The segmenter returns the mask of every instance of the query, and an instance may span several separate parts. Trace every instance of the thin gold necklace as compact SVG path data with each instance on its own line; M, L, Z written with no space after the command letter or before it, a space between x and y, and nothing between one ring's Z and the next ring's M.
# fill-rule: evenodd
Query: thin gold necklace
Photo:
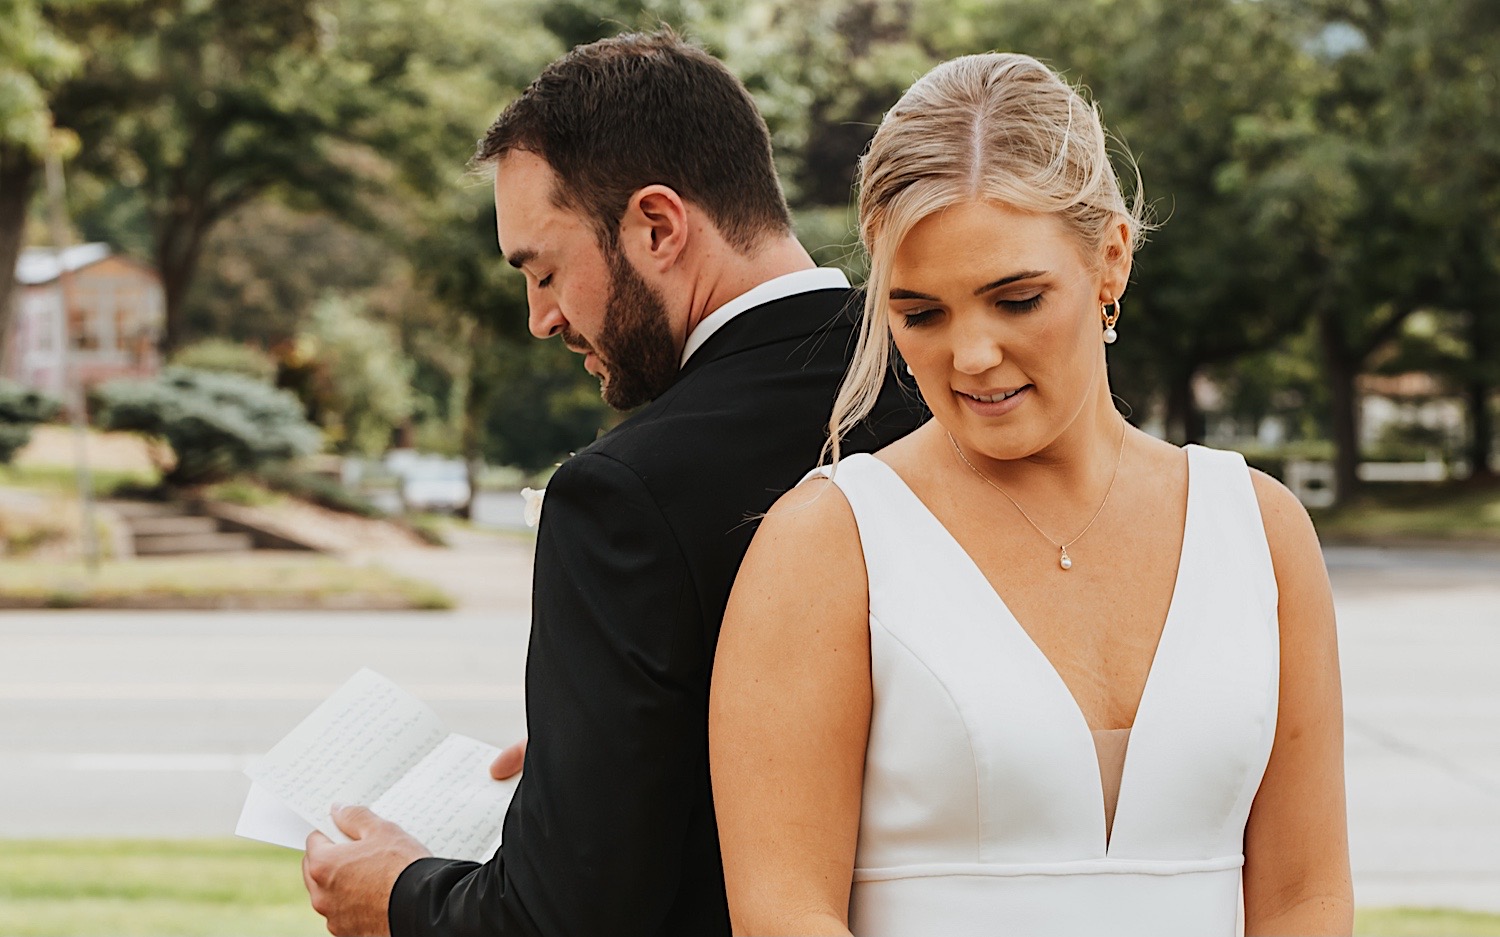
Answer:
M1087 524L1076 536L1064 543L1059 543L1051 538L1030 516L1012 496L968 460L951 433L947 434L953 449L963 463L982 480L1006 497L1036 531L1053 546L1060 550L1059 565L1065 572L1073 567L1073 561L1068 552L1068 548L1073 545L1085 535L1100 515L1107 504L1117 478L1123 454L1123 448L1128 427L1122 426L1119 449L1109 484L1098 508Z

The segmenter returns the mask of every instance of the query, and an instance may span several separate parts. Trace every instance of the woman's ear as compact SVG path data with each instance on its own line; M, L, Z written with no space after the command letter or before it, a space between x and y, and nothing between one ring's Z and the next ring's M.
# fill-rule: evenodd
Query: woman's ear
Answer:
M676 191L664 185L651 185L638 190L631 196L621 221L621 248L637 269L664 272L676 263L686 249L689 237L689 215L686 203Z
M1128 284L1133 260L1132 241L1129 223L1122 219L1109 230L1100 249L1102 265L1101 292L1099 299L1100 304L1109 304L1122 297Z

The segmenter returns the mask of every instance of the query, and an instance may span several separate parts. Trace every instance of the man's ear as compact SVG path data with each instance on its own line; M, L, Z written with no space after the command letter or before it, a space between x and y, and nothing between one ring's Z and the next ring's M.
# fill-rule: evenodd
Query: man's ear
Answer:
M633 194L621 219L620 242L622 251L638 269L664 272L676 263L687 247L689 236L689 213L686 203L675 190L660 184L643 187Z

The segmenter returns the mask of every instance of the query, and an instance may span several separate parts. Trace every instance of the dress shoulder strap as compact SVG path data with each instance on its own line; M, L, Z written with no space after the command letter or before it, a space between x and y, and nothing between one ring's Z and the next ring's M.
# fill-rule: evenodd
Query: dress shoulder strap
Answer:
M871 454L861 453L845 457L835 465L817 467L803 478L827 477L837 486L849 504L856 522L873 593L908 584L916 566L909 547L915 541L938 535L942 531L937 521L893 469Z
M1235 564L1254 584L1257 592L1272 613L1276 607L1278 592L1270 550L1250 469L1241 453L1189 444L1187 451L1191 476L1189 511L1214 532L1214 541L1224 553L1222 561Z

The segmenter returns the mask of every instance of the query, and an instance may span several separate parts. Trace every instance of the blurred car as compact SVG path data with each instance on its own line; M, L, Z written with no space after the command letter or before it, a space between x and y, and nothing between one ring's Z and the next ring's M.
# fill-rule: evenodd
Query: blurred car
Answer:
M398 458L395 465L387 464L400 480L399 489L402 502L407 511L456 512L469 503L471 493L466 464L462 460L437 457Z

